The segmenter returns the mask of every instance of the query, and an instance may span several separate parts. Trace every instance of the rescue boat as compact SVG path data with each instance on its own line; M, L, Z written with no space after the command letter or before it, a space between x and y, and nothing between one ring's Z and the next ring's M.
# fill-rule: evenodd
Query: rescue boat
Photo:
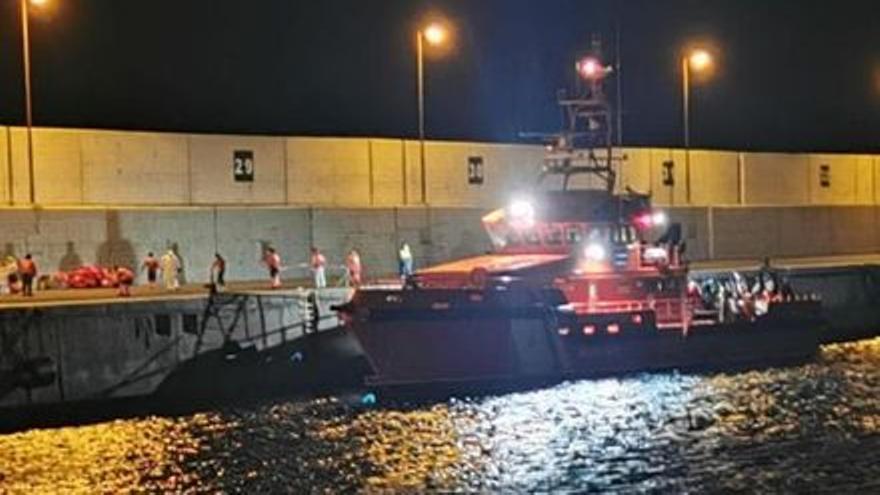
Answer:
M387 385L559 379L637 371L726 367L808 359L816 353L826 324L818 298L798 295L781 283L770 270L756 276L756 290L741 290L746 280L733 280L708 293L690 279L680 227L651 205L650 197L618 183L618 172L626 159L611 146L611 109L601 87L611 68L583 73L585 85L575 97L562 96L559 101L569 126L552 136L536 186L481 219L493 246L493 252L422 269L399 285L361 287L348 303L336 308L349 332L358 340L371 367L370 384Z

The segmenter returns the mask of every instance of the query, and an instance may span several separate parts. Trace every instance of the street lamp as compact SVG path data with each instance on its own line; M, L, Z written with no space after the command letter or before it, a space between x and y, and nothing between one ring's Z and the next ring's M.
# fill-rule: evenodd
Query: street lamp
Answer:
M35 190L33 136L32 128L33 124L32 95L30 51L29 22L29 5L32 4L37 7L41 7L47 4L49 0L20 0L21 26L22 36L23 66L26 113L27 145L28 166L29 178L29 201L32 206L36 203Z
M714 62L712 55L707 50L698 48L692 50L681 59L682 71L683 127L685 154L686 194L687 202L690 203L691 199L690 159L690 89L692 72L700 73L710 69Z
M425 129L424 78L424 45L427 41L428 45L437 46L441 45L446 41L448 34L447 30L443 25L436 23L432 23L417 31L417 72L418 122L420 165L421 191L421 204L427 204L427 189L425 155Z

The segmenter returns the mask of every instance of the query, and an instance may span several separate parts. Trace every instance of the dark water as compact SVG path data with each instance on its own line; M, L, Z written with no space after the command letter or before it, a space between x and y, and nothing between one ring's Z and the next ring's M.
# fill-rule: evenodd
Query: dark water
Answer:
M880 493L880 344L880 340L826 347L817 362L798 367L709 376L664 374L568 383L546 389L485 398L412 406L383 404L367 409L344 397L301 402L277 402L180 417L131 419L90 426L29 431L0 437L0 493L239 492L243 493L376 491L585 492L787 492Z

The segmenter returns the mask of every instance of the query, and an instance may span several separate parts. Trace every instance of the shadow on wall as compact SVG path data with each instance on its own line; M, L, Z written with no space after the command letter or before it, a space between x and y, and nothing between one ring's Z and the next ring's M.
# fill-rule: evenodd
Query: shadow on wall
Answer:
M76 251L74 242L68 241L66 244L66 251L64 255L61 259L58 267L59 271L66 272L71 271L82 266L83 264L81 257Z
M1 259L5 259L9 257L16 257L16 252L15 245L10 242L5 243Z
M117 211L108 210L106 213L106 233L104 242L97 248L96 259L97 263L101 266L107 266L120 265L135 269L137 265L137 261L134 248L131 242L122 237L119 215Z
M463 231L459 244L453 248L449 254L450 258L454 259L481 254L491 250L483 236L469 229Z
M259 260L262 260L266 252L270 247L273 248L278 249L271 241L263 240L258 240L259 250Z

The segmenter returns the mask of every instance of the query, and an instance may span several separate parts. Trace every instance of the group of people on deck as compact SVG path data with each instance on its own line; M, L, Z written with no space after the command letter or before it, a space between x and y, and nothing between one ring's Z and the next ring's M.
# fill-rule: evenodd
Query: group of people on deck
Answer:
M701 285L694 282L689 283L688 292L693 301L700 307L718 312L719 320L725 322L741 320L752 320L767 313L773 303L792 299L795 295L789 281L770 267L769 260L765 260L764 265L753 277L748 277L734 271L727 276L717 276L706 279Z

